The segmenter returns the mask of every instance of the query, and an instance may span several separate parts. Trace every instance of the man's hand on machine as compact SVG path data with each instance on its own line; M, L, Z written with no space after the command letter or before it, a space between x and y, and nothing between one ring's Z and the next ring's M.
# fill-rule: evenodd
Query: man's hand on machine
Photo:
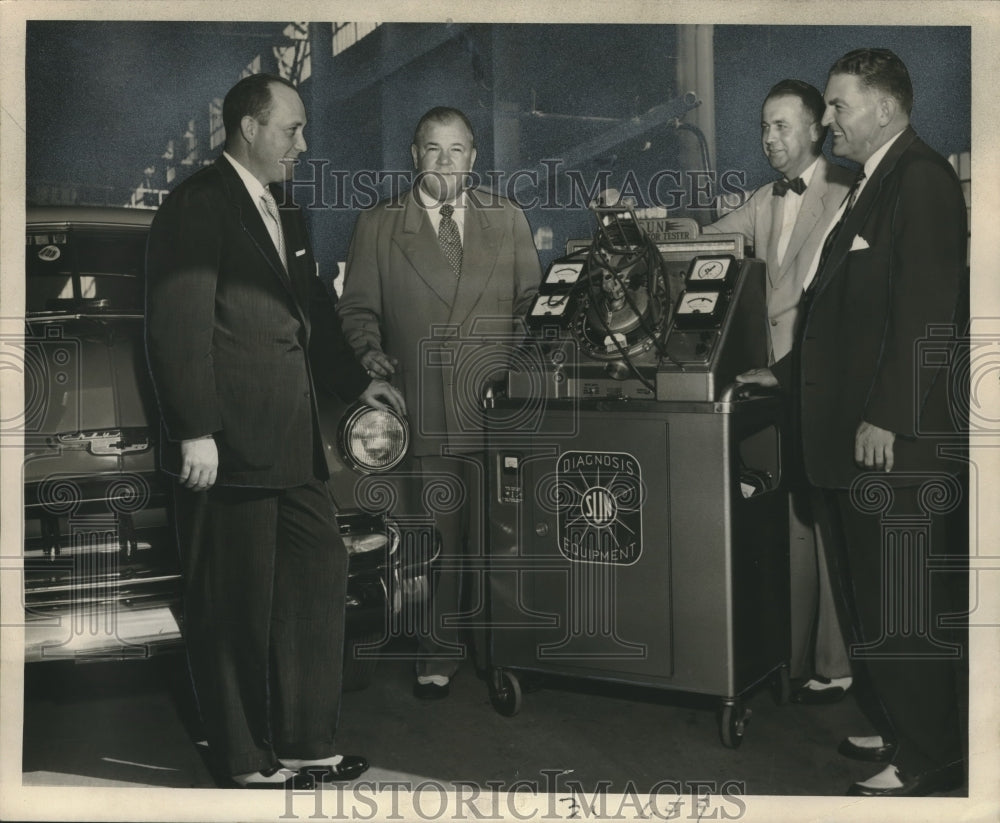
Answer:
M749 370L734 377L737 383L758 385L768 388L775 388L779 383L770 368L758 368Z

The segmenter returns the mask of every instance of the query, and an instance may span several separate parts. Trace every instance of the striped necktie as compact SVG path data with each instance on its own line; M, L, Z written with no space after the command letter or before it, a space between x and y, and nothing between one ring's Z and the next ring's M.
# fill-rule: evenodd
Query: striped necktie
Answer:
M287 270L287 264L284 245L283 233L277 204L271 192L266 189L260 198L266 212L274 225L267 227L277 250L280 260Z
M856 201L861 182L866 178L865 172L861 170L845 198L846 204L840 218L827 235L824 241L816 271L807 291L812 291L816 286L835 242L848 216Z

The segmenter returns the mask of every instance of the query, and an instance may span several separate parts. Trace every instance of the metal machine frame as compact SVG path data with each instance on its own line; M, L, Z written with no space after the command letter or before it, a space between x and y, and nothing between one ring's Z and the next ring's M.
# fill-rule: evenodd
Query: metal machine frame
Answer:
M749 690L773 677L779 701L788 698L789 590L787 503L781 468L786 413L778 396L744 394L731 384L736 374L767 363L764 264L719 248L728 238L687 236L676 243L651 243L631 213L624 223L597 210L599 230L585 258L580 251L553 264L535 312L533 351L509 376L506 395L493 398L485 411L488 449L485 509L488 513L487 660L492 704L501 714L516 714L522 703L518 672L550 673L689 692L719 697L719 730L724 745L739 746L749 714L742 699ZM605 348L581 334L579 316L600 311L620 324L621 336L610 323ZM533 430L515 438L508 424L525 404L534 404ZM595 288L604 266L618 282L602 306Z

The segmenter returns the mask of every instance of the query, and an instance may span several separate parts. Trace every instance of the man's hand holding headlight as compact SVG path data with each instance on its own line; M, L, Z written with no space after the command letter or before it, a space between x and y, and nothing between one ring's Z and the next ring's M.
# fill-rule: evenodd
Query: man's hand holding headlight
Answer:
M380 409L390 409L403 418L406 414L406 405L402 394L386 380L380 379L373 379L362 393L359 398L369 406Z

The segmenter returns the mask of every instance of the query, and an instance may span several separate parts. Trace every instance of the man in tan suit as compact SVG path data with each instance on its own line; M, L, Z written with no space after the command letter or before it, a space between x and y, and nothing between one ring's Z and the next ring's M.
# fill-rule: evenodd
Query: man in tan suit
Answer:
M466 116L456 109L440 107L429 110L417 124L411 149L417 175L414 187L399 198L386 200L359 215L347 261L344 291L338 307L347 339L371 377L392 380L403 392L413 435L411 457L402 482L405 514L418 515L430 507L443 544L433 585L430 623L418 629L420 646L415 693L420 698L444 697L465 653L453 621L461 599L460 560L465 551L481 553L482 445L478 404L482 379L495 375L498 361L491 359L488 340L514 333L513 317L525 314L540 281L540 265L530 229L522 212L511 201L490 192L466 187L477 154L472 128Z
M758 188L743 206L702 229L706 232L741 233L767 267L767 297L770 362L783 358L792 348L804 282L818 262L821 247L854 178L854 172L828 162L821 152L827 130L821 123L824 111L823 97L815 87L801 81L784 79L772 87L763 103L761 121L761 142L770 165L783 177ZM822 547L808 509L808 500L794 489L790 499L791 585L792 604L791 612L792 647L790 665L792 678L809 678L793 695L793 702L822 703L837 701L851 685L850 665L837 618ZM815 642L812 662L809 652Z

